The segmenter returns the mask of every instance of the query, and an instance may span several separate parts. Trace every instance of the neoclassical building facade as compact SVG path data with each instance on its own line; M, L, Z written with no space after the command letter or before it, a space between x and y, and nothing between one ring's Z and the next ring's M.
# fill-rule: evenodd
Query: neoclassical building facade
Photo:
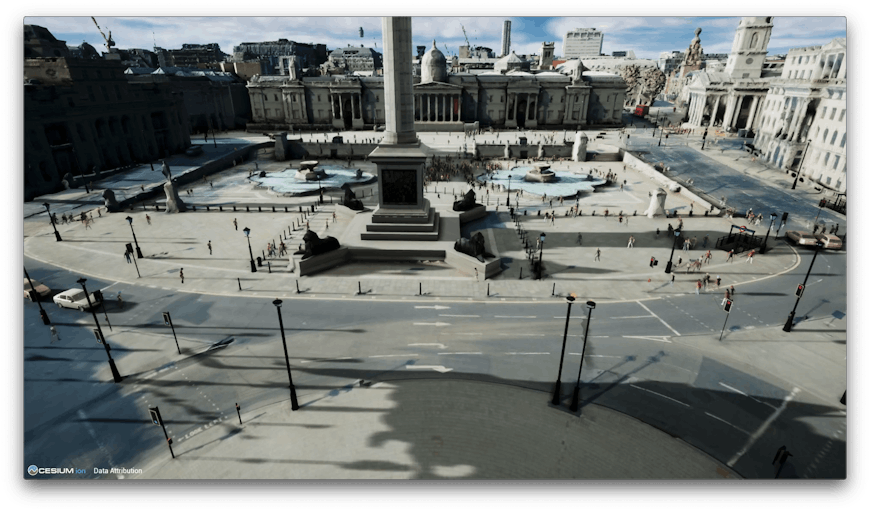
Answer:
M579 61L570 61L560 66L559 72L549 71L534 73L522 70L522 63L517 64L515 55L511 54L491 72L479 74L463 73L447 74L446 58L434 45L421 59L421 78L414 83L415 131L461 131L466 123L478 122L483 127L510 128L575 129L586 127L620 126L626 84L617 74L589 72ZM385 123L384 82L383 77L345 76L306 77L299 79L277 76L255 76L248 83L253 119L248 130L307 129L369 129Z

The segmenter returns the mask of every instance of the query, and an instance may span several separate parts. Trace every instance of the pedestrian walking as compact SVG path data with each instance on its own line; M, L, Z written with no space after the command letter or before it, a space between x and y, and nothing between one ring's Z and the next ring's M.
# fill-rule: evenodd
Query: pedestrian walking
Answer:
M726 302L726 301L730 300L731 296L729 290L726 289L724 297L721 303L721 306L724 306Z
M753 248L747 255L747 262L751 264L752 264L753 258L754 254L755 256L755 251Z
M124 255L128 264L132 264L131 255L129 250L125 250Z
M151 219L150 215L146 214L146 220L148 225L151 225Z
M720 289L721 279L722 278L718 275L717 274L716 281L717 289Z
M479 272L477 268L475 268L475 279L478 283L479 281Z
M705 261L708 265L711 260L712 258L712 254L710 250L708 250L705 255Z
M97 208L98 216L99 217L101 218L101 208Z
M212 255L212 245L210 240L209 239L207 246L208 246L209 254Z
M51 341L50 343L52 344L57 341L61 340L57 331L56 327L53 325L50 326Z
M84 218L83 221L84 225L86 229L92 229L91 225L91 220L87 219L89 218Z
M730 293L730 296L732 301L735 299L736 295L736 293L733 285L731 285L729 289Z
M184 282L184 277L183 268L181 268L179 274L181 281L182 285Z
M658 227L656 230L656 238L658 238L660 234L660 230Z
M650 267L653 268L654 266L655 261L655 257L651 257L650 262Z
M706 248L707 246L709 235L705 235L703 241L703 248Z
M689 248L689 240L684 240L683 247L683 251L684 251L688 252Z
M675 276L672 272L672 276L670 282L670 286L672 287L674 286Z
M728 253L728 257L726 260L726 262L733 262L733 259L734 251L732 248Z
M238 219L234 218L233 223L236 231L237 229L238 231L238 225L237 220Z
M336 220L336 215L335 210L332 214L333 221L335 222Z
M600 249L601 248L597 249L596 254L594 260L596 261L600 261L600 257L601 253Z
M630 236L629 241L628 239L628 244L627 248L633 248L634 243L635 239L633 236Z
M701 280L699 278L696 283L696 294L698 295L700 294L700 290L702 286Z

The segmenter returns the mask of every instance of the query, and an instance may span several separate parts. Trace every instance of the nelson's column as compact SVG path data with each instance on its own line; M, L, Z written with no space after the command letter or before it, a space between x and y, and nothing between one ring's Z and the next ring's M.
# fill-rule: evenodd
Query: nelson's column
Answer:
M372 222L361 235L361 239L406 241L415 240L437 240L439 219L423 194L423 176L426 154L416 136L414 128L414 103L413 99L411 17L384 17L383 24L384 72L386 130L382 142L368 157L378 168L379 205L372 217Z

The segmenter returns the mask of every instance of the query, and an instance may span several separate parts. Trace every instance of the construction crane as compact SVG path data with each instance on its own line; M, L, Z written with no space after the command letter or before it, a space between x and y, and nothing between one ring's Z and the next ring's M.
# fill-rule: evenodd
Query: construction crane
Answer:
M467 36L467 34L465 30L463 25L460 23L467 45L469 49L469 53L471 50L471 46Z
M112 47L116 45L111 36L111 30L108 31L108 37L104 34L102 30L94 17L91 17L101 34L106 42L107 51L111 53L113 51Z

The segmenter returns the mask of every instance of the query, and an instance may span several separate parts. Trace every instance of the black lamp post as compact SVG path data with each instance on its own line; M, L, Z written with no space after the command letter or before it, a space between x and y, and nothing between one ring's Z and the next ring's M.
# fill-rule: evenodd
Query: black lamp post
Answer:
M132 224L133 224L133 218L129 216L126 219L130 225L134 240L135 246L136 246L137 258L143 258L142 252L138 244Z
M541 244L540 253L538 263L538 279L541 280L543 276L543 267L542 263L544 243L546 238L546 234L541 232L540 237Z
M285 360L288 373L289 384L291 393L291 409L295 411L299 409L299 407L295 387L292 380L292 376L289 363L289 359L285 337L281 312L281 306L282 302L279 298L272 302L276 307L278 314L280 328L283 347L285 356Z
M319 203L322 204L324 203L322 186L320 181L321 179L319 175L316 175L317 180L318 184L319 194Z
M577 383L575 387L571 406L570 407L571 411L576 412L579 404L580 378L582 371L583 360L585 353L585 348L587 343L589 326L591 319L591 310L594 309L596 305L594 301L587 301L586 304L588 311L587 321L584 334L583 345L581 353L580 366L578 373Z
M510 189L512 175L509 174L508 178L509 178L508 194L507 195L506 207L510 208L510 193L511 187Z
M799 164L798 169L796 173L795 180L792 185L790 189L794 190L798 181L800 178L800 174L804 160L808 157L808 151L811 140L808 140L804 153Z
M53 216L51 215L50 210L50 205L47 202L43 203L44 208L45 207L55 234L57 243L62 241L62 239L58 231L57 231Z
M83 288L89 307L91 311L96 325L98 334L107 354L108 360L113 377L114 382L118 383L122 381L122 378L110 353L110 347L104 337L96 315L95 309L91 303L89 295L85 285L87 279L83 278L76 280Z
M674 240L672 246L672 251L668 262L665 268L665 273L671 273L672 269L672 261L675 249L676 243L680 235L680 231L674 231Z
M657 117L656 124L658 125L660 132L660 136L658 142L658 146L661 146L661 142L663 133L663 128L660 124L660 117Z
M790 332L796 312L796 309L806 287L806 283L810 274L813 265L820 248L823 246L822 242L818 241L816 243L816 249L803 283L797 292L797 299L793 308L788 317L782 331Z
M777 214L775 213L771 213L770 218L771 216L771 222L767 231L764 242L760 250L760 253L763 254L766 252L767 248L767 242L769 234L777 216ZM775 238L776 240L776 236L775 234Z
M560 358L559 368L552 401L552 405L557 405L560 403L561 393L561 373L562 369L566 344L571 307L575 298L573 294L566 297L566 299L568 306L566 318L565 328L563 336L563 341Z
M702 143L701 150L703 151L705 145L707 134L707 129L705 129L705 131L702 137Z
M249 228L245 227L243 231L248 241L249 251L250 256L251 272L257 272L256 265L255 265L249 238L250 230Z
M39 293L35 289L27 271L25 266L24 272L30 286L31 290L31 295L32 299L36 302L39 308L40 312L40 316L44 324L47 325L51 324L50 320L47 314L41 305Z

